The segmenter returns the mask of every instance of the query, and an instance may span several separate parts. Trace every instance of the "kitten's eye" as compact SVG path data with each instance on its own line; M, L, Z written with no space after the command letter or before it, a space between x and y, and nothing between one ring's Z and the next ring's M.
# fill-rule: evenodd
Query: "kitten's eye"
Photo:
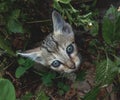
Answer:
M74 49L74 46L71 44L67 47L66 52L69 54L73 53Z
M61 63L60 61L56 60L54 61L53 61L51 65L54 67L59 67Z

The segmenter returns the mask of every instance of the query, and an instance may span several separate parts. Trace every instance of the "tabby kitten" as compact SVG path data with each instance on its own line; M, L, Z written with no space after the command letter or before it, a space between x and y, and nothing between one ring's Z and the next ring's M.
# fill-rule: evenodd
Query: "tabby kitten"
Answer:
M43 41L40 46L40 47L30 50L27 51L23 53L17 53L20 55L24 57L26 57L30 58L36 62L41 64L45 66L50 66L51 69L61 72L64 72L69 73L76 70L79 66L81 61L80 60L78 53L77 48L75 43L74 34L72 30L72 28L69 24L64 21L59 13L55 11L52 12L53 29L53 33L48 35Z

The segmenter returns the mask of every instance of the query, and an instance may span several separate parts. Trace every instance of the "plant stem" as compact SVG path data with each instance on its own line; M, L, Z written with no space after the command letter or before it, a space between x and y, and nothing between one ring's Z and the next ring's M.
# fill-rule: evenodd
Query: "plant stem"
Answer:
M49 19L45 20L39 20L41 21L37 20L39 21L35 21L25 22L28 24L41 23L48 22L52 21Z

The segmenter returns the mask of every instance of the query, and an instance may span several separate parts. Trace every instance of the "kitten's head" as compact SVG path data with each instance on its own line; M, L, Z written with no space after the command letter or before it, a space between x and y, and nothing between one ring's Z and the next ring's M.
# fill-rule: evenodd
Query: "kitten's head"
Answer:
M47 36L45 40L42 43L40 47L30 50L29 50L24 53L18 53L19 55L30 58L35 61L35 62L40 63L45 66L49 66L54 70L61 72L66 72L68 73L76 70L79 66L81 61L80 62L80 58L78 54L77 49L74 38L74 34L70 25L64 21L59 13L55 11L54 10L52 14L53 28L53 33Z

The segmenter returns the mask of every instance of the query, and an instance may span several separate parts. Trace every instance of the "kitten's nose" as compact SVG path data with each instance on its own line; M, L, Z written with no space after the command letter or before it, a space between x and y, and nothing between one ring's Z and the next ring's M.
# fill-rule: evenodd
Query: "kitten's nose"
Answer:
M74 64L70 66L70 69L75 69L75 64Z
M75 69L75 63L72 61L67 61L67 67L71 69Z

